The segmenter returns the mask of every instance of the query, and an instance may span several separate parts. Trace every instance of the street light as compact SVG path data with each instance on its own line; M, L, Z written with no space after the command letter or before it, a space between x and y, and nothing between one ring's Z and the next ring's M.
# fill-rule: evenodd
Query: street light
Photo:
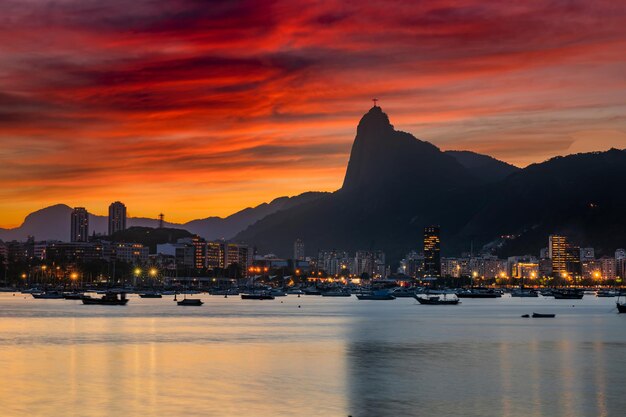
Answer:
M156 268L151 268L149 271L149 275L152 277L155 277L156 276L158 272Z
M134 275L138 276L141 275L141 271L142 272L140 268L138 268L138 267L134 269Z

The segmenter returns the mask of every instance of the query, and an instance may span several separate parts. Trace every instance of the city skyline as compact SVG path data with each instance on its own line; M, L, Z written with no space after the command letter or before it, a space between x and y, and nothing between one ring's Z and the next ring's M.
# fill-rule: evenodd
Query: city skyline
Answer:
M1 227L17 226L27 213L58 202L60 192L70 205L90 207L94 212L105 213L101 194L127 202L136 216L151 216L155 201L177 222L213 215L223 216L283 195L295 195L307 190L334 191L340 187L354 133L354 123L375 96L394 117L395 126L445 149L464 149L481 152L522 167L557 155L618 147L625 142L623 108L624 8L610 2L561 4L547 1L508 7L498 3L470 1L459 9L444 1L386 7L376 1L360 6L329 3L307 8L285 2L233 3L212 9L191 1L165 5L140 1L122 8L116 1L105 4L66 1L36 10L31 3L9 2L3 10L8 18L0 28L3 92L0 98L0 145ZM267 7L278 13L275 18L262 18ZM45 39L31 34L46 31ZM184 212L172 209L184 205Z

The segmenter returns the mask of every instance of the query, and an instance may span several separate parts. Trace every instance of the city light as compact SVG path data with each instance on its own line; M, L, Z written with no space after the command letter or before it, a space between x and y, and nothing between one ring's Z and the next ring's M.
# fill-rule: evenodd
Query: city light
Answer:
M76 272L72 272L70 275L70 277L72 280L76 280L78 278L78 274Z
M151 277L155 277L157 275L158 271L156 268L150 268L149 273L149 274Z
M139 276L141 273L142 272L140 268L135 268L134 271L134 275Z

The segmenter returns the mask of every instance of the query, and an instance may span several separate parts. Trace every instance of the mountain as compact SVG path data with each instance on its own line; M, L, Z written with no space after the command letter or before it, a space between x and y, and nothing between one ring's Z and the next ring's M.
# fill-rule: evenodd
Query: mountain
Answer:
M441 225L442 255L458 255L473 243L476 249L484 245L495 247L504 255L534 253L546 245L548 233L563 233L579 244L593 246L607 253L626 243L626 193L622 192L626 179L626 152L618 150L561 157L520 169L480 154L455 151L443 152L434 145L417 139L408 133L396 131L380 108L374 107L364 115L358 126L342 188L315 201L269 215L238 234L235 238L256 245L260 252L273 252L280 256L290 256L294 239L300 238L305 241L307 255L315 255L318 250L335 248L348 251L374 249L384 250L392 263L411 250L422 250L422 227L433 224ZM501 235L514 235L515 239L501 239Z
M552 233L565 234L578 245L595 247L600 254L612 254L616 248L626 246L626 194L623 190L626 182L626 150L611 149L605 152L586 153L554 158L540 164L534 164L509 176L495 188L491 198L486 201L484 206L464 228L459 235L461 239L472 239L483 244L501 235L510 235L516 238L502 241L501 254L536 253L537 248L547 246L547 236Z
M319 249L337 248L350 251L361 249L383 249L393 258L420 247L423 227L432 224L445 224L442 237L447 239L460 231L479 207L483 181L453 157L430 143L419 140L408 133L395 130L380 107L375 106L363 116L359 123L342 188L316 201L269 215L237 235L235 239L251 242L262 252L274 252L280 255L289 256L295 238L301 238L306 242L307 254L312 255Z
M309 203L323 196L327 193L313 192L308 192L297 196L276 198L269 203L264 203L253 208L247 208L224 218L212 217L192 221L182 224L164 222L165 228L184 229L210 240L223 238L228 239L255 222L270 214L305 203ZM55 240L70 241L70 220L72 208L63 204L57 204L37 211L28 215L21 226L11 229L0 229L0 239L5 241L14 240L25 240L30 234L38 240ZM108 230L108 217L89 214L90 233L107 234ZM158 227L159 223L158 219L128 217L127 222L127 227Z
M483 182L490 183L497 182L502 180L511 174L518 172L520 168L496 159L490 156L468 151L449 150L444 152L454 158L462 165L473 173L472 174Z

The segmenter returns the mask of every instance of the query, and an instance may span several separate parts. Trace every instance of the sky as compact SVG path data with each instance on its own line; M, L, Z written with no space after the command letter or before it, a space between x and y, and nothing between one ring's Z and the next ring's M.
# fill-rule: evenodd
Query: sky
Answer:
M168 221L179 222L216 215L224 216L281 196L312 190L333 191L341 186L358 121L376 98L395 126L444 149L461 149L485 153L521 167L558 155L626 147L626 2L611 0L525 0L333 1L67 0L0 0L0 227L17 227L29 212L57 203L87 207L90 212L104 215L111 201L125 201L130 216L154 217L162 211Z

